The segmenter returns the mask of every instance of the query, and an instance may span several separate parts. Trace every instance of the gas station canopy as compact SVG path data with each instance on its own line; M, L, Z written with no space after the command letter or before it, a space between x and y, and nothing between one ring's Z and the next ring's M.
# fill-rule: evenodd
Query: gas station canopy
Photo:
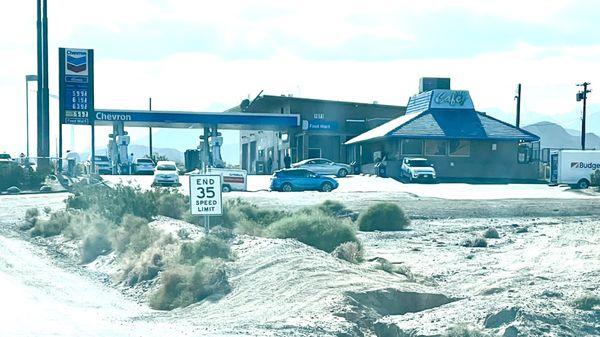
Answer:
M94 125L102 125L111 126L116 122L123 122L126 127L184 128L191 129L196 128L211 127L217 125L219 129L254 130L279 130L298 127L300 126L300 116L295 114L244 113L242 112L199 112L140 110L128 110L96 109L94 113Z

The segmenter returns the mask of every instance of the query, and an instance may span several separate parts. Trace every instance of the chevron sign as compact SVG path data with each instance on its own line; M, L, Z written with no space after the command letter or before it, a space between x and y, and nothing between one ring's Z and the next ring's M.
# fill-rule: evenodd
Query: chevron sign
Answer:
M88 76L88 55L87 50L81 49L67 49L66 51L65 64L65 73L68 75L75 75Z

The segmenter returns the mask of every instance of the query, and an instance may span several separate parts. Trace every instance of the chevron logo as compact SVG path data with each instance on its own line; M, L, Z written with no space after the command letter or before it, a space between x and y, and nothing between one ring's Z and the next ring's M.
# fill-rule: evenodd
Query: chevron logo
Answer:
M66 68L68 73L75 74L86 75L87 71L87 51L83 50L71 50L66 50Z

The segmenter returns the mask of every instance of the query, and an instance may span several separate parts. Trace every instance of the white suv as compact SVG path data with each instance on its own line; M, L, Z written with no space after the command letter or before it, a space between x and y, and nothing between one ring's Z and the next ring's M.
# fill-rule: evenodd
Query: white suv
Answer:
M171 161L158 161L156 168L154 172L154 178L152 186L163 185L180 186L179 179L178 170L175 162Z
M434 182L436 178L436 172L432 164L431 164L424 158L413 158L407 157L402 160L401 173L402 177L406 179L408 182L423 181L430 182Z

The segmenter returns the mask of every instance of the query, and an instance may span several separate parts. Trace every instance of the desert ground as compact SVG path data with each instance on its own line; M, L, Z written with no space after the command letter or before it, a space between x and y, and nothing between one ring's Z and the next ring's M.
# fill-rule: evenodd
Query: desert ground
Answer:
M225 193L225 199L240 198L265 207L297 209L331 199L342 202L353 211L360 212L375 203L383 201L398 203L412 220L407 230L392 232L357 232L366 252L366 262L357 265L344 261L292 239L272 239L237 235L230 244L237 258L226 264L232 292L171 311L151 310L147 303L147 289L143 287L127 288L110 278L119 267L111 254L83 266L74 256L76 248L65 238L32 238L18 229L27 209L49 207L53 210L63 209L67 193L46 195L0 196L0 293L7 303L0 311L1 335L12 336L368 336L388 337L409 336L444 336L451 326L468 326L496 336L600 336L600 308L581 309L576 306L577 298L600 295L600 200L596 193L542 185L479 185L457 184L407 185L388 179L358 176L342 180L340 188L332 193L305 192L291 193L267 192L268 177L254 177L249 185L250 192ZM172 232L185 227L196 237L203 236L202 230L182 221L160 216L152 224L156 229ZM500 238L487 239L488 247L465 247L462 242L477 236L490 227L497 229ZM148 177L107 178L109 185L121 182L148 187ZM403 272L392 273L372 267L383 258Z

